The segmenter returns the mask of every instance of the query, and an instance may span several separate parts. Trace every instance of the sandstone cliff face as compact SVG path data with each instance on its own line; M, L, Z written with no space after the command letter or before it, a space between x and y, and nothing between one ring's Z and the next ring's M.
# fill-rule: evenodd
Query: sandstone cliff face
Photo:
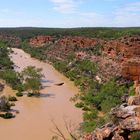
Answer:
M140 101L139 99L139 103L138 101L136 106L133 101L132 104L126 103L123 104L118 107L114 108L110 111L110 115L112 116L113 120L115 120L114 122L112 121L105 125L100 128L97 128L93 133L89 135L84 137L84 140L118 140L127 140L131 138L131 132L136 131L140 131ZM137 97L140 99L140 95ZM136 98L135 96L132 97Z
M36 46L40 47L50 42L51 40L52 42L52 37L50 36L36 36L38 37L31 38L29 42L29 43L31 46L35 46L36 48Z
M80 37L76 36L74 37L64 37L60 39L59 38L58 44L62 46L73 46L81 48L84 48L94 46L98 43L99 39L95 38Z
M133 81L137 80L140 81L140 56L139 58L137 57L138 58L133 58L129 59L125 62L123 63L122 68L122 75L128 79L135 80Z
M112 56L117 57L119 58L117 59L121 62L126 61L124 60L140 56L140 36L134 36L132 37L125 37L118 39L114 40L104 41L103 44L105 44L104 51L106 53L112 55L110 54L115 54L111 56L114 57Z
M32 38L29 42L31 46L43 46L43 45L51 43L51 47L49 49L49 46L46 52L44 52L49 58L52 57L56 59L63 60L65 60L68 55L71 54L75 54L75 56L79 59L89 58L92 61L98 64L99 68L98 75L101 75L102 80L105 81L113 77L117 77L122 76L128 79L134 80L138 80L139 79L138 74L139 76L139 67L140 61L139 63L140 55L140 36L135 36L123 37L118 39L106 40L95 38L82 37L74 36L75 37L67 36L61 37L54 40L54 38L50 36L39 36ZM103 47L99 56L93 55L95 54L91 54L88 52L92 50L99 44L103 46Z
M128 42L127 40L126 42L128 46L125 51L124 54L124 60L122 66L122 74L125 78L133 80L138 80L139 82L140 78L140 36L134 36L136 37L132 37L128 38Z

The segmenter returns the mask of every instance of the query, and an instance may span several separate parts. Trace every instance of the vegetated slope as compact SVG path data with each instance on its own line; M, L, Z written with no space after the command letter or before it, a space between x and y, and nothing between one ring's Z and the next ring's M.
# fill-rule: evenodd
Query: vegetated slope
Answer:
M125 102L127 103L128 96L134 94L133 81L135 80L139 80L140 74L139 68L140 64L139 62L140 56L140 33L139 28L127 28L123 29L113 28L109 29L105 28L82 28L78 29L61 29L50 36L48 34L44 36L45 28L41 34L38 32L32 34L33 39L28 37L31 37L29 32L28 36L23 37L21 42L18 47L20 47L29 53L33 56L41 60L45 60L48 59L54 66L57 69L64 74L74 82L81 90L81 94L79 94L73 98L74 102L76 100L80 101L75 106L82 108L85 112L83 115L84 121L82 127L83 132L91 132L95 130L95 128L100 127L104 124L112 119L108 113L112 108ZM116 132L120 136L120 131L109 131L108 135L103 135L108 128L102 130L102 129L93 135L89 134L89 140L92 137L99 139L99 137L110 139L115 136ZM139 130L139 127L135 129L129 131L130 127L123 133L125 140L134 131ZM111 130L115 126L111 125ZM131 127L135 127L134 125Z

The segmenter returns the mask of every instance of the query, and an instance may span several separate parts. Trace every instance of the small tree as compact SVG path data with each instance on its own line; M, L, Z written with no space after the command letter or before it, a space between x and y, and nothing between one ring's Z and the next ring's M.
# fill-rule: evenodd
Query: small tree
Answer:
M25 90L26 90L33 94L39 94L39 90L41 89L41 79L43 76L41 73L42 69L36 68L32 66L30 66L26 68L22 71L21 75L22 74L24 86L25 86Z
M27 79L25 85L25 89L29 91L29 92L34 94L38 94L40 89L41 89L41 84L40 80L32 78L31 79Z
M9 111L11 106L8 99L4 96L0 97L0 111L5 112Z

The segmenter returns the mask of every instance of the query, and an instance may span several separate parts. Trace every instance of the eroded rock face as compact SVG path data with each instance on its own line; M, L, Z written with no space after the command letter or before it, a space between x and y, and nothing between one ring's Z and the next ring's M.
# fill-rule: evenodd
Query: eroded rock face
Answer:
M129 59L125 62L123 63L122 68L123 66L122 70L122 74L125 78L130 79L135 81L135 80L139 81L140 79L140 57L136 57L138 58L133 58Z
M115 126L116 125L110 124L106 124L106 125L101 128L103 129L96 129L93 134L92 136L92 140L102 140L109 137L114 130Z
M127 60L131 58L138 57L140 56L140 36L136 35L138 36L123 37L115 40L111 40L103 42L104 46L105 44L104 50L105 54L107 54L111 56L113 58L118 57L117 59L121 62L125 62Z
M45 45L45 44L50 42L51 40L52 42L52 37L50 36L37 36L35 37L30 39L29 44L32 46L38 46L39 47Z
M136 115L135 114L135 108L138 106L133 105L129 106L125 103L120 106L112 109L110 114L118 118L120 118L124 119L130 116Z
M140 95L136 96L130 96L128 100L128 105L139 105L140 103Z
M59 38L58 44L62 46L73 46L81 48L84 48L94 46L98 43L99 39L94 38L80 37L78 36L72 37L66 36L68 37L64 37L60 39Z
M120 128L124 130L135 131L139 131L140 129L140 117L135 117L137 116L133 117L130 117L120 122Z
M108 40L97 38L92 38L76 36L65 36L56 38L52 36L37 36L31 39L30 40L29 45L39 47L50 43L52 47L48 48L46 52L44 52L48 58L52 57L59 60L65 60L69 54L73 54L79 59L83 59L87 58L94 62L98 64L99 68L98 75L100 75L104 82L113 77L117 77L122 76L128 79L132 80L136 80L139 78L138 76L140 72L140 64L139 60L140 56L140 36L136 35L138 36L132 36L124 37L117 39ZM93 51L98 45L104 46L101 50L101 54L98 56L88 53ZM136 59L133 61L131 60Z
M135 131L139 131L140 129L140 100L139 100L136 106L134 102L130 105L127 104L129 103L125 103L119 106L112 109L110 113L111 116L117 120L117 123L116 121L109 124L104 125L103 127L99 129L99 128L94 131L92 135L92 139L90 140L105 140L103 139L112 140L124 140L130 136L130 132ZM133 96L133 97L138 98L138 97Z

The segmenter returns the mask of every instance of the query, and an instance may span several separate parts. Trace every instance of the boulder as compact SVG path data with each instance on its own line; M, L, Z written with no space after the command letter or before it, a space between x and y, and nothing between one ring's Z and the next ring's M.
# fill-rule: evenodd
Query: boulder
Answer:
M136 96L130 96L128 99L128 105L140 105L140 95Z
M123 137L118 134L115 134L112 138L111 140L125 140Z
M111 108L110 114L116 121L117 119L117 123L115 122L110 123L105 125L99 129L98 127L93 133L92 136L92 140L102 140L106 139L111 140L126 140L124 139L130 137L130 133L128 132L139 131L140 131L140 105L132 105L134 104L128 105L127 103L123 103L123 104L112 109ZM137 98L137 96L133 96L136 98Z
M135 114L135 108L138 107L134 105L132 106L128 106L128 105L124 103L125 104L123 104L120 106L112 109L110 113L112 115L118 118L120 118L124 119L130 116L136 115Z
M140 58L138 57L136 58L132 58L123 63L122 68L122 76L126 78L131 80L138 81L140 80Z
M139 131L140 129L140 117L130 117L126 119L121 121L120 123L120 127L125 130L134 131Z
M109 123L107 124L100 129L99 128L95 130L92 136L92 140L102 140L109 137L111 134L112 133L113 133L115 126Z

